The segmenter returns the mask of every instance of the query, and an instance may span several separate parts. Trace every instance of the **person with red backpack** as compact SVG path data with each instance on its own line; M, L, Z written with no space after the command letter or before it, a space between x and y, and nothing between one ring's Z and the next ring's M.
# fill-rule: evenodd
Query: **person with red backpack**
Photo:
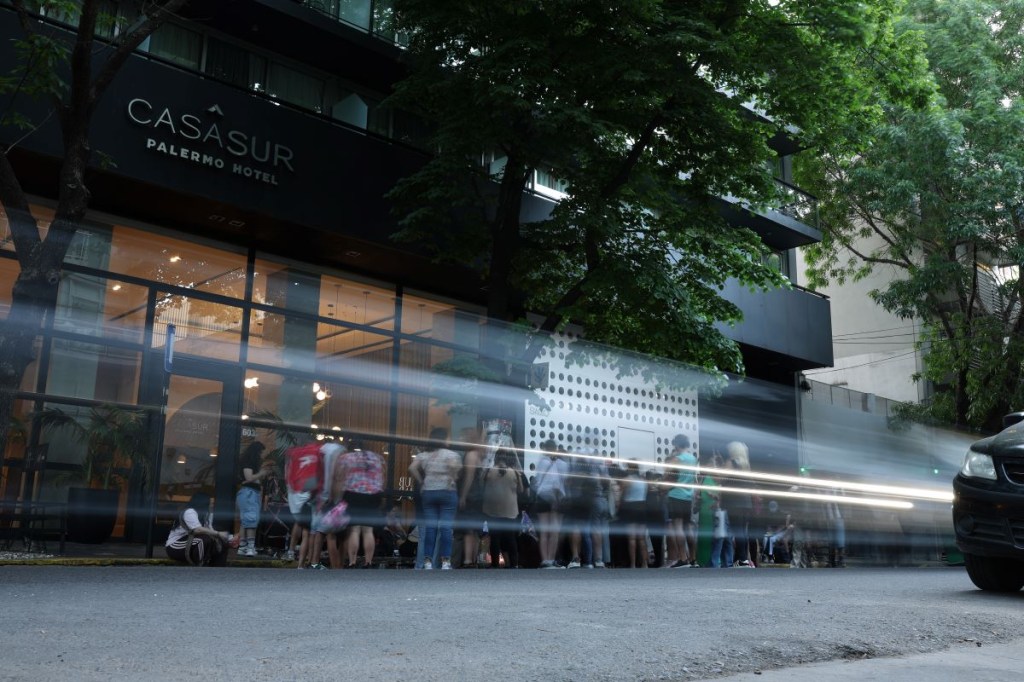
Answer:
M321 443L314 441L293 447L285 452L285 473L289 511L294 518L294 522L288 550L285 558L290 561L295 559L295 548L298 544L300 556L308 546L312 510L311 501L315 495L319 494L323 484L323 470L321 448Z

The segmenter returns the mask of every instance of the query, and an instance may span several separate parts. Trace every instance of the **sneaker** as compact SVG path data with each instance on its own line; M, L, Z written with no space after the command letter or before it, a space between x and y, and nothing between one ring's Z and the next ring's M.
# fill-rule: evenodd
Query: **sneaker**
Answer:
M444 560L443 562L442 560L441 570L451 570L452 568L450 561Z
M552 561L542 563L541 568L544 569L564 569L565 567L558 564Z
M569 569L581 568L581 564L578 558L575 558L571 560L567 566L568 570Z
M605 568L606 566L604 562L595 562L593 565L594 568L599 568L597 569Z
M314 570L322 571L324 570L328 570L326 566L324 564L320 563L315 563L317 564L313 564L309 565L309 569Z
M582 568L587 569L594 569L596 565L592 564L588 563L589 564L584 564L583 563Z
M258 554L253 546L247 546L239 548L238 552L238 556L254 557Z
M735 566L741 568L755 568L756 566L749 560L745 560L736 563Z
M690 563L684 566L684 567L693 568L700 568L700 565L695 561L691 561Z
M432 560L428 559L425 559L423 565L423 570L433 570Z
M283 558L287 561L294 561L295 559L295 554L293 550L290 550L286 551Z
M678 568L689 567L689 564L686 563L680 560L679 559L668 567L673 569Z

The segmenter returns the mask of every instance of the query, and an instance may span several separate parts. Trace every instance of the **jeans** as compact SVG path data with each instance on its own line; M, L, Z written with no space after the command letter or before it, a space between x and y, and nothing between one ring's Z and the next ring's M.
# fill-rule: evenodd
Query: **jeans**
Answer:
M452 545L454 519L457 508L457 493L453 490L426 490L421 492L422 498L423 523L421 535L425 548L432 548L439 533L440 536L440 548L439 553L442 558L450 558Z
M716 568L721 567L731 567L733 564L734 556L733 537L726 537L724 538L714 538L711 553L711 566Z

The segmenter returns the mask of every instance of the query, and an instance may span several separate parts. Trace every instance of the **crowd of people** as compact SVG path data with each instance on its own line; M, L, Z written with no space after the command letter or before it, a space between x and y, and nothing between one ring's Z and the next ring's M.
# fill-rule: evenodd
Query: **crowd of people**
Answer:
M461 452L450 446L445 428L432 429L426 448L416 454L408 471L416 487L411 516L406 498L388 499L386 460L357 440L306 443L287 450L283 470L262 455L265 446L255 441L240 456L237 501L239 537L213 530L210 497L199 495L187 504L167 539L167 556L189 563L222 565L235 544L240 557L254 557L265 484L284 480L290 526L278 555L300 569L355 568L390 563L411 565L424 570L479 567L560 569L620 567L637 568L754 567L761 562L786 562L798 567L810 564L799 506L786 512L764 510L756 482L751 479L748 447L736 441L699 459L687 435L676 435L668 456L653 463L608 459L587 448L569 453L551 441L543 442L539 459L524 471L520 452L510 447L470 447ZM823 505L828 518L830 565L843 566L845 535L840 505Z

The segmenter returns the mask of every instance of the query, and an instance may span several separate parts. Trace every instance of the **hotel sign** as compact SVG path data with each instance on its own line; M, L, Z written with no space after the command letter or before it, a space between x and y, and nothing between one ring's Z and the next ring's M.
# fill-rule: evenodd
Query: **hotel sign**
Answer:
M225 114L217 104L200 113L181 112L168 107L155 106L144 98L134 98L126 105L126 114L132 124L148 130L144 146L149 151L177 158L189 163L231 173L256 182L277 186L282 173L295 171L293 164L294 154L290 147L227 125L223 120Z

